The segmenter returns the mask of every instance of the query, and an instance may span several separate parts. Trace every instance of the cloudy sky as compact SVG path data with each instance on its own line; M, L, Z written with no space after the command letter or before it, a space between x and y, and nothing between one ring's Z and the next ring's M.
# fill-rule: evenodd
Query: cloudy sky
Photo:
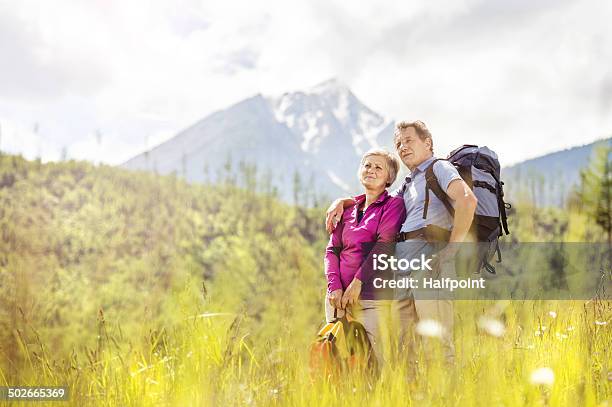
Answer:
M204 1L94 0L18 1L0 0L0 149L46 160L58 160L64 148L68 157L117 164L162 141L206 115L255 94L274 95L307 88L334 76L347 84L365 104L390 119L420 119L428 122L441 154L464 142L487 144L501 153L503 165L571 146L583 144L612 134L612 3L605 1L510 1L466 0L409 2L374 1L370 3L322 0L306 1Z

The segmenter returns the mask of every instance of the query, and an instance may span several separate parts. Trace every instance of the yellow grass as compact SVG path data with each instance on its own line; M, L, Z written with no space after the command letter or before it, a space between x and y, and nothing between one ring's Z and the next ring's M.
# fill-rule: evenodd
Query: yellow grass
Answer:
M143 333L148 340L122 343L109 328L102 326L98 349L64 360L55 360L42 344L20 344L27 361L16 377L10 378L5 371L0 376L1 385L67 385L71 392L70 401L60 405L155 406L289 405L299 406L474 405L522 406L527 405L574 406L604 405L612 397L611 330L612 303L608 301L517 301L495 302L457 301L455 308L456 319L455 338L457 357L455 365L448 367L436 356L426 364L422 359L415 379L410 381L400 355L393 355L377 381L347 372L340 382L332 382L311 373L308 368L308 341L312 339L317 327L313 326L310 332L294 332L289 325L276 327L278 334L273 337L254 339L258 332L245 332L241 325L245 316L225 313L206 313L188 318L178 325L159 332ZM488 334L478 326L478 319L484 315L504 323L505 333L499 337ZM552 369L555 381L550 385L533 384L530 379L533 370L545 367Z

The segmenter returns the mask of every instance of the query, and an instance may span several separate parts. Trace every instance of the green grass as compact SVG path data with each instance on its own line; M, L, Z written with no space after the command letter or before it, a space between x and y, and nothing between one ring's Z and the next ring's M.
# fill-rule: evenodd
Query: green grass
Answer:
M75 162L42 164L3 154L0 158L0 241L0 385L36 386L67 385L71 392L69 403L21 403L25 405L122 406L317 405L499 405L503 406L544 405L571 406L602 405L611 398L612 301L557 301L455 302L457 364L449 369L436 355L436 347L420 353L433 352L430 363L421 363L414 381L407 381L406 363L388 347L388 361L378 382L370 383L368 378L348 372L335 383L308 371L308 350L321 320L325 284L321 257L328 237L322 228L323 210L288 206L263 191L228 182L221 185L189 185L174 176L161 176ZM513 239L523 242L603 242L603 233L587 213L516 204L510 220ZM506 333L499 338L479 330L478 322L483 314L503 324ZM530 384L531 372L544 366L555 372L552 386Z
M458 360L451 368L435 355L427 364L422 360L415 381L406 380L406 365L393 352L378 381L368 384L368 378L347 372L340 381L330 381L308 370L308 342L314 338L316 326L309 332L291 330L291 320L277 327L277 336L263 338L245 329L247 316L213 312L187 318L175 326L159 331L142 332L141 338L123 338L119 326L110 327L108 322L100 318L98 347L58 360L43 343L20 343L25 362L14 378L1 371L0 382L4 385L67 385L71 392L70 401L61 405L155 406L282 405L308 406L321 405L494 405L513 406L534 405L577 406L600 405L612 397L611 333L612 301L517 301L493 302L457 301L455 339ZM498 320L505 325L505 333L499 338L479 330L478 321L483 314ZM548 366L554 373L554 382L551 386L531 384L530 377L532 370Z

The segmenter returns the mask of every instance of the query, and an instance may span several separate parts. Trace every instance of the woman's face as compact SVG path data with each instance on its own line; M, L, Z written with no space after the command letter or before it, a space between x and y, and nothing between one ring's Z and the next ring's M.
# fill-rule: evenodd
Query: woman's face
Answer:
M359 176L362 185L368 189L384 189L389 179L389 174L384 157L374 155L373 156L369 156L365 159L360 167Z

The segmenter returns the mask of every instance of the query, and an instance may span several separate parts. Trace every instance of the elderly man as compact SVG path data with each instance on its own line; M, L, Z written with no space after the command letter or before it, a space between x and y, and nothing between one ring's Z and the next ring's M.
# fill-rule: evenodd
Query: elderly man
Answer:
M438 276L447 277L454 275L453 263L457 245L451 244L464 241L472 222L477 203L477 199L469 187L462 179L453 165L443 160L434 162L432 136L423 121L401 122L397 124L394 138L396 150L402 161L410 169L410 175L401 187L392 194L403 198L406 211L406 219L401 228L396 247L396 258L412 259L424 253L430 254L435 251L431 236L431 230L436 231L434 240L445 240L451 243L438 253L438 267L436 271ZM453 303L447 299L439 299L429 294L414 301L419 320L434 320L442 325L442 339L447 361L454 362L453 326ZM430 194L426 187L426 170L433 163L432 169L442 189L446 192L454 209L454 217L434 193ZM352 198L335 200L328 210L326 222L328 231L333 230L336 222L342 214L343 208L352 204ZM425 201L429 202L425 211ZM402 342L406 344L406 338L402 338Z

